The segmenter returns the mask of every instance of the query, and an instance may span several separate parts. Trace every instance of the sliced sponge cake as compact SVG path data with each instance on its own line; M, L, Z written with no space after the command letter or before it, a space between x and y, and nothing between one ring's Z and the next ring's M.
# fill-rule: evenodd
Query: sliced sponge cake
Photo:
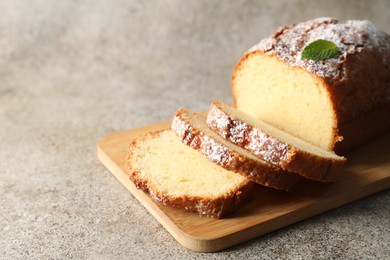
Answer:
M268 187L286 190L291 190L301 178L299 175L285 171L278 167L264 160L257 157L246 150L232 143L220 136L208 127L206 123L206 117L205 115L182 109L176 112L172 125L174 131L183 142L201 153L209 160L228 170L238 173L252 181Z
M344 157L337 156L335 153L320 148L276 128L266 123L256 119L226 104L214 101L211 106L207 118L207 123L210 128L226 139L250 151L257 156L285 170L297 173L307 178L319 181L332 181L337 179L346 161Z
M228 171L209 161L203 156L191 148L181 143L175 134L170 130L166 130L156 132L148 133L133 140L129 146L127 162L127 168L130 178L137 187L142 189L151 194L151 196L162 203L176 207L182 208L188 211L196 212L201 215L220 218L227 214L234 212L240 205L249 199L252 191L255 184L238 174Z

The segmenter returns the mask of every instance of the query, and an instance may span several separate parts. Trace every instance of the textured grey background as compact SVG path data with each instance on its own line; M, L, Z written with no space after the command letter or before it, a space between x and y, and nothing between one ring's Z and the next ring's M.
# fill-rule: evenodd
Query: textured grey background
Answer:
M386 191L221 252L213 254L201 254L192 252L179 245L164 229L97 160L95 145L100 138L108 134L168 118L179 106L204 111L212 100L231 101L230 76L233 67L243 52L282 25L320 16L331 16L343 19L354 18L371 20L383 30L390 32L390 1L190 1L52 1L46 0L24 1L0 1L0 259L47 259L71 258L80 259L204 258L223 259L230 257L255 259L296 258L390 258L390 192Z

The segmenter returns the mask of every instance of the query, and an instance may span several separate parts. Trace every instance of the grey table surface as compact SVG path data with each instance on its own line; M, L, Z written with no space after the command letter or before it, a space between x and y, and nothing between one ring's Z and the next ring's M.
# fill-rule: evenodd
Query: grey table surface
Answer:
M230 76L235 63L247 49L281 25L321 16L330 16L342 19L369 19L384 31L390 31L390 1L129 1L54 1L44 0L18 1L0 1L0 251L0 259L224 259L228 258L251 259L291 258L296 259L368 259L390 259L390 190L385 191L220 252L211 254L196 253L182 247L105 168L96 158L96 144L99 139L109 134L169 118L179 108L183 107L200 111L207 109L212 100L231 102Z

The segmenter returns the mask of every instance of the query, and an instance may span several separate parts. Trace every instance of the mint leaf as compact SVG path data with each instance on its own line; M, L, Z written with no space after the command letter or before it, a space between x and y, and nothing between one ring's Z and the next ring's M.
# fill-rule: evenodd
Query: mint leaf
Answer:
M317 61L322 60L329 59L334 57L338 55L339 50L336 44L327 40L319 39L313 42L312 42L306 46L302 52L301 57L302 60L313 60Z

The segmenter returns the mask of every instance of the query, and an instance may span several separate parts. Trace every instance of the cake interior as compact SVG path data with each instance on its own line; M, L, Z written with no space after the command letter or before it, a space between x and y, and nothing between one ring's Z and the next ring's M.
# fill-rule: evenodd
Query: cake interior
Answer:
M209 161L197 151L182 143L172 130L166 130L162 132L143 139L137 145L137 149L132 149L133 155L130 160L134 170L138 174L141 179L147 179L149 185L154 187L165 195L175 197L191 196L192 197L217 198L231 195L249 181L240 175L226 170L219 166Z
M308 72L298 67L292 67L286 64L275 57L270 55L266 55L261 52L256 52L247 56L237 67L233 76L233 94L235 98L235 104L238 109L256 118L264 121L295 136L307 141L324 149L332 150L334 145L334 129L336 129L336 121L331 102L325 83L320 79L313 76Z

